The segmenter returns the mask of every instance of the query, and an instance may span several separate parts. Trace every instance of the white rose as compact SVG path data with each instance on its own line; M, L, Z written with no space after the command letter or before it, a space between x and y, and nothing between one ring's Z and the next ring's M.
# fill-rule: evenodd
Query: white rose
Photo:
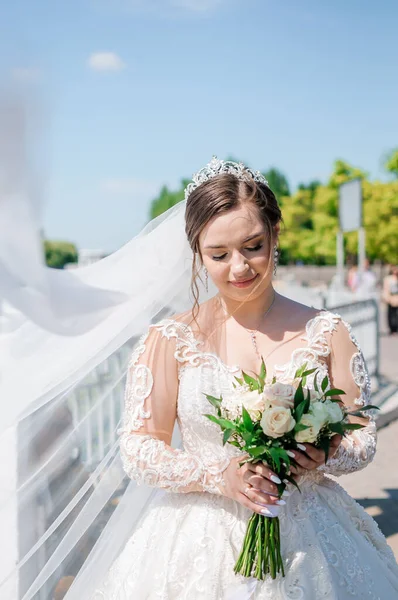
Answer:
M299 443L311 443L315 442L322 427L322 424L313 413L303 414L299 424L307 425L307 429L300 431L296 432L295 436L295 440Z
M294 397L296 390L292 385L279 382L273 384L264 388L264 396L265 400L269 403L272 408L274 407L293 408L294 404Z
M319 429L329 421L329 411L326 402L321 401L315 402L311 405L310 409L310 413L314 416L315 420L319 423Z
M344 415L342 410L339 404L335 402L330 401L326 401L328 402L325 402L328 412L328 422L330 423L334 423L341 422L343 419Z
M260 415L263 411L265 407L265 403L263 395L258 392L259 391L253 390L255 391L249 391L243 392L239 394L239 401L241 405L245 407L252 419L258 419Z
M294 418L292 416L290 409L282 407L276 407L266 410L263 414L260 423L265 435L275 438L280 437L293 429L296 423Z

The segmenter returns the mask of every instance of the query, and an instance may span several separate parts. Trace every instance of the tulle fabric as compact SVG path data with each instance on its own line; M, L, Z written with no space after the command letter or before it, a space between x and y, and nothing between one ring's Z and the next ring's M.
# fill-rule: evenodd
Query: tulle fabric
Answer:
M68 271L49 269L44 265L41 235L42 206L28 150L28 124L23 103L1 96L0 103L0 462L0 525L9 541L0 556L0 597L5 600L40 598L52 598L58 585L68 586L73 578L75 585L67 597L81 599L99 571L105 572L119 551L151 492L135 491L135 483L128 484L121 464L117 431L121 424L126 373L132 348L151 322L187 309L193 304L190 292L192 256L184 231L185 203L181 203L147 225L142 232L117 252L93 265ZM211 297L215 290L206 291L199 280L201 298ZM129 498L129 509L124 513L124 498ZM99 537L102 542L92 551ZM105 526L112 515L111 527Z

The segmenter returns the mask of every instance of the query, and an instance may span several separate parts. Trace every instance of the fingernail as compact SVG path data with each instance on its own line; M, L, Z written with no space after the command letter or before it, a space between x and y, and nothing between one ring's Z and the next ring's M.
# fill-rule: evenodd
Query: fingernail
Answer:
M286 502L284 500L280 499L275 502L276 505L280 505L281 506L286 505Z
M304 444L297 443L297 448L303 451L306 451L306 446L302 445Z
M283 492L281 497L284 498L282 497L286 497L290 496L290 492L289 491L285 489L284 492Z
M291 483L286 479L285 480L284 478L283 483L287 484Z
M280 478L275 475L272 475L270 478L271 481L277 484L281 484L282 482Z
M260 511L264 514L271 517L276 517L279 515L280 511L280 510L279 506L271 505L267 505L267 507L265 507Z
M289 450L286 451L286 452L289 457L295 458L295 453Z

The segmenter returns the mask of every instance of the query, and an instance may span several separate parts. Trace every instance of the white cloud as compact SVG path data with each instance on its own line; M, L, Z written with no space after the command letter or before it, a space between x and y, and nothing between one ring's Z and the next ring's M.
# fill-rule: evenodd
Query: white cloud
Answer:
M125 68L125 64L122 60L116 53L110 52L97 52L91 54L87 62L88 66L93 70L98 71L119 71Z
M38 82L41 78L42 73L41 73L40 69L32 67L16 67L12 69L11 74L13 80L19 83L34 83Z
M102 181L100 185L101 191L107 195L118 196L150 197L156 195L159 191L160 187L159 183L150 181L140 180L132 178L122 178L120 179L107 179Z

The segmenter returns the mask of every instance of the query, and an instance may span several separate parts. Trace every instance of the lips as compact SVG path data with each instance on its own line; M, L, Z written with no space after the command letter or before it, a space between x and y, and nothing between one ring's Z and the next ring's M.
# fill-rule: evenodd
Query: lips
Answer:
M238 281L230 281L230 283L236 287L247 287L252 284L257 277L257 273L255 276L249 279L242 280Z

